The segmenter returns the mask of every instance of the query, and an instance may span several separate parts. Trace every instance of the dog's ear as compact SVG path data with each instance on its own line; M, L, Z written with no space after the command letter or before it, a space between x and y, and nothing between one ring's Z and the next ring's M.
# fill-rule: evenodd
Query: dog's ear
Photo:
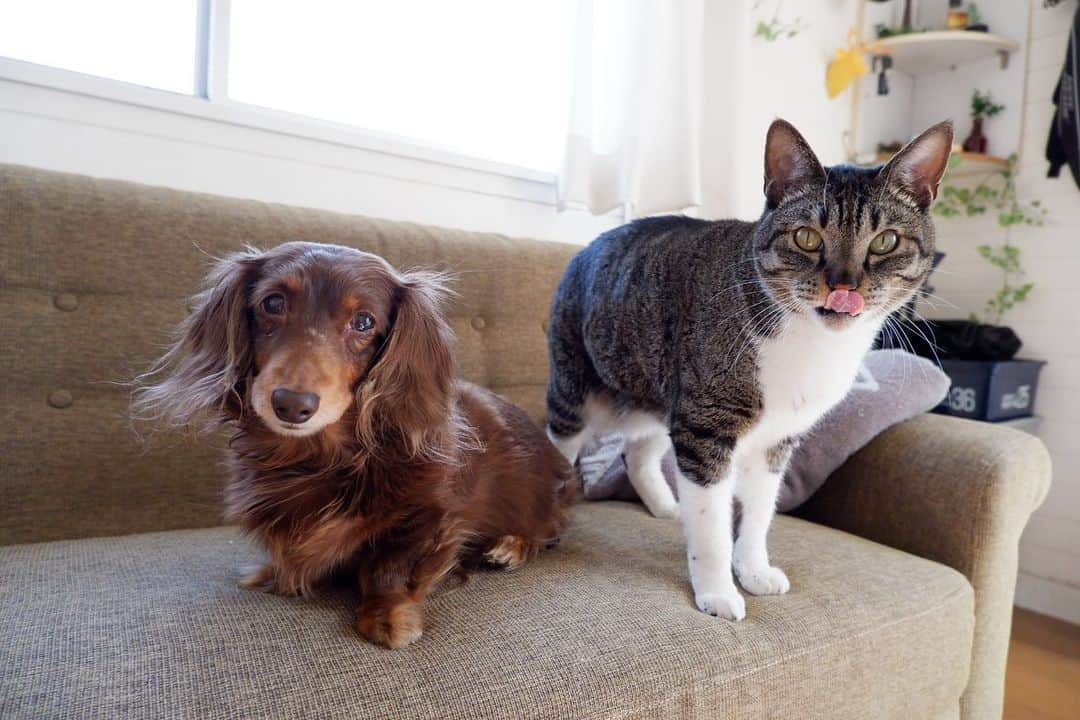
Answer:
M248 301L249 289L258 278L262 266L261 252L249 250L228 257L218 262L206 279L204 290L195 296L190 314L178 327L174 343L160 360L147 372L136 380L132 409L135 419L172 427L194 426L195 431L213 427L225 419L235 419L242 413L244 385L253 368Z
M403 441L406 451L413 456L440 452L433 443L447 428L452 406L454 368L451 348L454 337L442 314L442 305L448 293L443 275L423 272L409 272L395 279L394 306L390 331L366 378L357 391L359 411L357 425L358 433L370 443L379 443L379 436L395 435Z

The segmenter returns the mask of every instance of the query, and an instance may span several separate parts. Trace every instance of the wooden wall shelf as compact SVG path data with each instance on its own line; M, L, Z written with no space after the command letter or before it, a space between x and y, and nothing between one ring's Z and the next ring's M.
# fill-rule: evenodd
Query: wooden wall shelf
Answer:
M972 153L964 151L954 152L952 157L957 157L961 160L954 164L947 170L947 174L955 177L970 176L1003 171L1008 167L1008 159L1002 157L980 153Z
M1008 167L1008 159L1001 157L985 154L954 150L951 157L959 160L952 163L947 171L947 175L954 177L976 176L994 172L1000 172ZM875 159L875 164L885 163L892 157L894 153L878 153Z
M871 45L870 52L876 55L889 55L893 61L893 68L910 75L917 75L940 71L996 55L1001 58L1002 68L1006 66L1010 54L1019 48L1018 43L1008 38L990 33L961 30L911 33L879 39Z

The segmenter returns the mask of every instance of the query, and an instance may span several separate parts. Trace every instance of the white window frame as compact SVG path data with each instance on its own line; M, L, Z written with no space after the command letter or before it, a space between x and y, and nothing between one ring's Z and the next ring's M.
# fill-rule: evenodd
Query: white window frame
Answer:
M227 94L231 0L199 0L198 12L194 94L186 95L0 56L0 79L206 120L374 152L440 166L512 180L513 190L504 182L498 182L498 193L553 205L557 177L554 173L483 159L385 133L297 114L280 111L230 100ZM476 189L483 193L492 183L481 182ZM470 182L456 183L466 189Z

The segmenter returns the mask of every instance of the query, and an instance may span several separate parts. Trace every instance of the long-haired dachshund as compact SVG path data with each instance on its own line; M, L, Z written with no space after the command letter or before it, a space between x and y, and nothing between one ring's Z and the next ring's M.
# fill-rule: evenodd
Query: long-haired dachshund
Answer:
M245 586L275 593L308 595L317 583L344 575L359 582L358 632L373 642L390 647L404 646L421 637L424 598L443 577L482 565L515 568L558 538L577 488L569 465L523 411L487 390L454 379L450 330L439 309L445 290L437 275L419 272L399 273L379 256L337 246L292 241L267 252L247 251L222 260L211 273L191 315L180 325L177 341L135 390L134 414L174 426L212 427L225 422L234 428L228 451L227 513L265 546L270 562L244 579Z

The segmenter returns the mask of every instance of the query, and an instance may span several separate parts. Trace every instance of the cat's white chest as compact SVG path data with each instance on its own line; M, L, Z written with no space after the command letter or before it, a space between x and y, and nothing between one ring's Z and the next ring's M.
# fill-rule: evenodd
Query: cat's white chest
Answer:
M776 337L764 340L758 351L758 383L762 394L763 412L758 422L745 439L747 443L765 449L785 439L803 434L848 393L857 374L861 361L870 347L877 331L875 323L865 322L841 331L831 330L812 317L797 317L790 320Z

